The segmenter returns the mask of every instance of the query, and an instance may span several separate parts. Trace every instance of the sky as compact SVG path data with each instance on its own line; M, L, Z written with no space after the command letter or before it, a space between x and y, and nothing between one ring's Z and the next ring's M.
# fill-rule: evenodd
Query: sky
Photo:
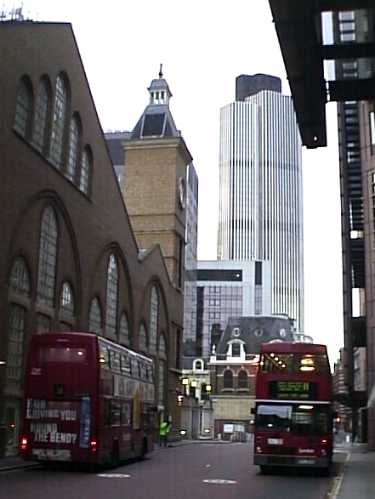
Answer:
M236 75L266 73L281 77L284 94L291 95L269 5L268 0L160 0L108 0L102 2L39 0L7 0L0 3L0 7L11 8L23 5L23 13L37 21L71 22L102 127L104 131L129 130L133 128L148 102L147 88L153 78L157 78L160 62L173 95L170 106L174 118L192 155L199 179L198 259L216 259L218 204L219 109L234 100ZM334 104L329 104L327 111L328 147L315 150L303 149L305 278L305 333L313 337L314 341L327 344L332 365L337 359L339 349L343 343L340 205L337 126Z

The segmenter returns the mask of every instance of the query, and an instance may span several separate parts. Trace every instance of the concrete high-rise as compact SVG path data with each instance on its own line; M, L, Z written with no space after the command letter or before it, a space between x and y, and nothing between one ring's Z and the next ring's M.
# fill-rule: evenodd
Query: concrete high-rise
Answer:
M301 143L291 97L282 95L280 79L266 75L239 76L236 81L236 101L222 108L220 118L219 193L220 205L218 243L218 259L269 260L271 264L271 313L276 314L286 314L294 320L297 331L303 332L304 326L303 234L302 176Z

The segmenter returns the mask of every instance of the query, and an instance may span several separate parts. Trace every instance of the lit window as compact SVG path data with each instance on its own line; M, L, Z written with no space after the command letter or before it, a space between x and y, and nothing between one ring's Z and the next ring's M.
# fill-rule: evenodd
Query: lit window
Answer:
M106 336L115 339L116 337L117 308L118 294L118 271L117 262L115 256L112 254L109 259L107 274L107 282L106 305Z
M46 81L42 80L40 83L39 88L36 104L34 117L33 138L33 145L41 152L43 151L45 144L45 137L50 95Z
M67 170L66 174L69 179L74 182L76 175L77 161L78 151L80 136L80 131L78 122L77 118L73 117L70 122L69 139L69 145L67 166Z
M98 298L97 299L96 297L92 299L90 308L89 317L89 330L95 333L100 336L104 335L103 334L102 323L102 316L101 309Z
M50 206L44 209L42 218L40 240L38 278L38 298L42 301L50 306L53 306L53 302L55 286L57 249L57 241L58 235L56 218L53 210Z
M31 119L32 107L32 95L30 85L23 79L20 83L18 89L16 99L16 107L15 114L14 127L22 136L26 137L28 133Z
M50 159L56 166L60 167L62 159L63 140L64 134L65 122L67 106L67 92L66 85L62 77L58 76L56 81L55 96L52 124L50 148Z

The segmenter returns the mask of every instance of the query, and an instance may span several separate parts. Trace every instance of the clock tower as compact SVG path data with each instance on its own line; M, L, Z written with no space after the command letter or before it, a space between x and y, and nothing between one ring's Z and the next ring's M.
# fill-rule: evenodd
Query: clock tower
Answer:
M159 77L151 82L149 89L149 102L133 130L130 139L124 141L125 157L125 172L121 187L127 209L139 248L147 250L156 244L160 245L172 283L179 288L183 289L183 283L186 212L186 177L187 167L193 160L180 132L176 127L169 106L169 101L172 95L167 82L164 78L160 67Z

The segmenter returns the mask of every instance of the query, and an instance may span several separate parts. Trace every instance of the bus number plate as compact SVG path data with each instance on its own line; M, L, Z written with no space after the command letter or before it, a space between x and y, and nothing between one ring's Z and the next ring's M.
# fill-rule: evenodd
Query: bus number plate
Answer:
M267 441L268 444L271 445L283 445L283 439L275 438L268 438Z
M34 449L33 451L33 455L35 455L38 459L45 460L67 461L71 459L71 451L67 449L62 449L58 450L54 449Z

